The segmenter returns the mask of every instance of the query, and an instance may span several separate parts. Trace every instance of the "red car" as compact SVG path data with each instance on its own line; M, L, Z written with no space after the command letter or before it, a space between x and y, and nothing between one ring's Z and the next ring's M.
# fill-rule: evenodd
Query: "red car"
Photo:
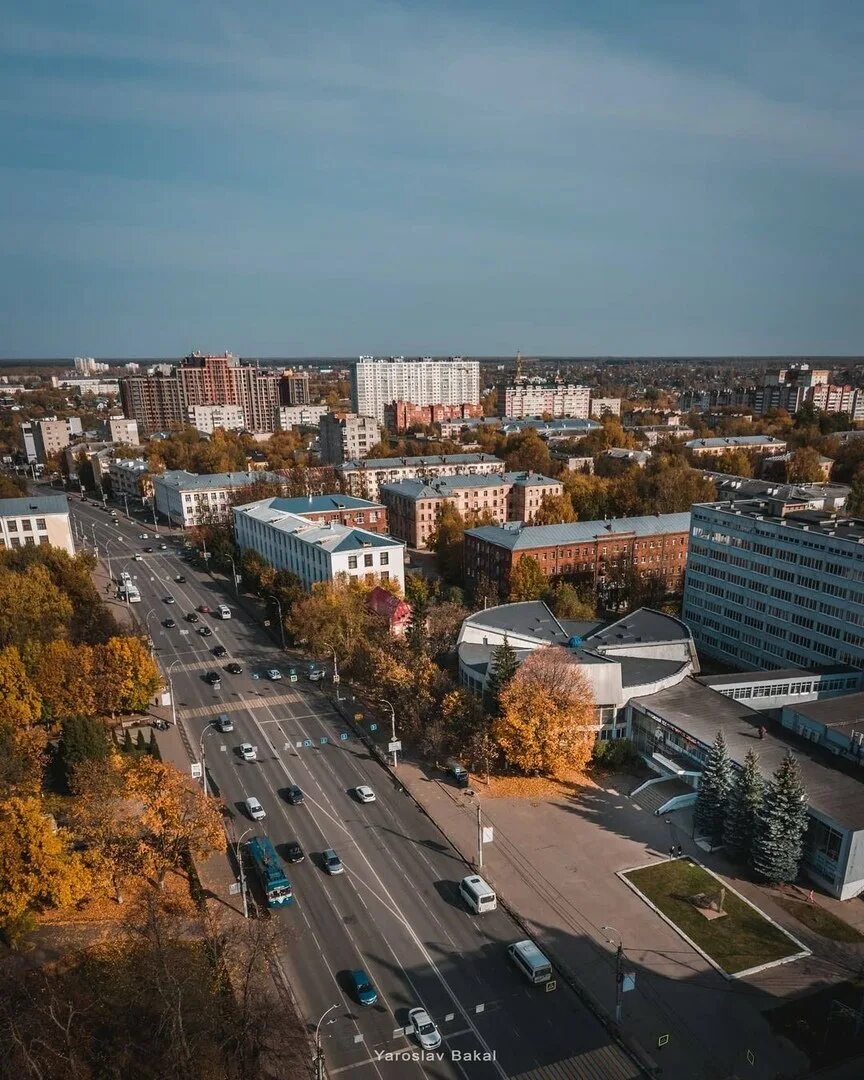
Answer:
M202 604L197 607L198 612L205 614L210 614L210 609L206 604Z

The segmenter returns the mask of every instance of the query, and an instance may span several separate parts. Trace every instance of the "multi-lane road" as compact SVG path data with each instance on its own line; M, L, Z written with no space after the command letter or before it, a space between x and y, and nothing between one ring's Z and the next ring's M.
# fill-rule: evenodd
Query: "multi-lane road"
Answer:
M352 1080L401 1080L405 1078L559 1080L614 1080L642 1075L577 996L559 980L553 992L527 984L507 959L506 945L525 936L502 909L474 916L460 900L456 887L469 870L436 827L348 731L321 688L310 682L267 681L262 672L276 666L286 673L290 662L232 599L227 583L189 567L168 535L142 541L142 531L154 536L153 524L120 516L116 523L101 508L72 497L69 503L77 532L109 559L115 579L124 569L134 576L143 600L130 608L152 636L163 669L170 673L179 721L196 753L203 736L208 782L234 816L235 837L267 833L281 854L289 841L300 841L306 861L287 867L297 902L274 913L280 932L279 961L311 1026L333 1005L320 1029L329 1074ZM422 1058L416 1039L404 1032L408 1011L419 1004L426 1008L444 1036L441 1050ZM352 969L365 968L378 991L378 1004L364 1008L353 998L345 975ZM203 603L212 608L224 601L233 607L230 622L203 615L197 625L183 618ZM320 852L333 847L344 862L344 874L330 877L322 869ZM243 801L252 794L260 800L268 816L256 825L245 814ZM283 791L296 783L306 794L303 806L288 805ZM220 712L232 716L234 732L223 736L211 724ZM258 761L244 763L236 750L242 741L257 745ZM363 805L351 793L360 784L371 785L378 798ZM221 690L213 690L202 678L209 669L221 672ZM229 655L217 661L210 650L223 645ZM241 675L225 671L232 660L244 666ZM210 638L196 633L201 624L213 629ZM167 617L177 620L175 629L161 625Z

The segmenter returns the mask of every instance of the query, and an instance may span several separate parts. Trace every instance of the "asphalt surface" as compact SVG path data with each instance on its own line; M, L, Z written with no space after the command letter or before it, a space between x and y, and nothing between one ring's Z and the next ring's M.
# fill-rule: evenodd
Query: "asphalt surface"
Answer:
M356 1080L401 1080L415 1077L541 1080L614 1080L641 1074L575 994L560 981L552 992L529 985L508 961L506 945L525 936L503 910L474 916L458 897L458 881L470 872L437 828L370 755L344 725L321 687L302 679L296 684L266 680L262 671L275 666L286 672L300 658L285 656L232 600L228 583L191 568L163 528L158 539L139 539L140 532L154 533L152 521L126 519L121 509L116 524L100 507L71 496L72 519L91 547L94 538L115 579L125 570L132 574L143 600L130 608L151 636L160 662L173 683L178 720L194 748L204 740L208 785L228 806L236 839L266 832L281 855L288 841L299 840L307 858L287 868L297 902L271 915L280 925L280 960L311 1028L333 1004L320 1029L329 1074ZM409 1008L425 1006L444 1037L440 1050L422 1057L415 1037L404 1032ZM353 968L365 968L378 992L378 1004L364 1008L353 999L345 976ZM203 603L213 608L224 601L233 608L231 621L200 614L198 625L182 618ZM323 871L319 853L332 846L340 855L346 872L332 878ZM268 817L253 825L242 804L252 794L261 801ZM236 730L224 736L209 726L222 711L231 715ZM291 807L282 793L292 783L304 790L305 804ZM236 750L242 741L257 745L258 761L244 763ZM362 805L352 794L359 784L372 786L376 802ZM221 672L222 688L215 692L202 678L209 669ZM219 643L228 649L228 656L216 660L210 650ZM243 665L243 673L233 676L224 669L233 660ZM214 631L210 638L196 633L205 624ZM165 618L175 618L177 628L163 628Z

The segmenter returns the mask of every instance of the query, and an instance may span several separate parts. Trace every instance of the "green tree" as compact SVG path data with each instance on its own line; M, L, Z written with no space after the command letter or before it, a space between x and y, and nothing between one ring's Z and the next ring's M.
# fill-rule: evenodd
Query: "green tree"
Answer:
M563 581L558 581L544 593L543 599L557 618L569 620L588 620L597 619L596 602L579 591L573 584Z
M733 767L728 754L725 738L722 731L717 732L716 738L707 756L701 776L699 789L694 810L694 818L696 830L699 835L707 838L712 846L721 844L729 797L733 782Z
M439 569L446 582L453 584L460 584L463 576L463 542L466 523L458 509L452 502L445 500L437 512L435 530L428 536L427 547L435 552Z
M851 515L860 516L864 513L864 467L855 474L850 487L850 493L846 505L846 509Z
M552 460L548 445L540 436L535 428L531 427L515 435L509 436L506 441L503 452L507 470L514 471L531 471L547 475L552 471Z
M59 746L59 758L67 781L67 785L71 786L71 780L76 768L84 761L105 761L111 752L111 744L104 723L92 717L72 716L63 721Z
M509 587L509 598L511 602L529 601L539 599L548 587L548 581L539 564L532 556L523 555L513 566L510 574Z
M502 643L495 647L491 656L485 694L490 711L497 715L500 711L500 695L515 675L519 667L516 651L510 644L508 637L505 633Z
M745 758L744 768L736 773L729 796L723 832L723 841L725 850L730 857L744 863L750 864L752 859L756 822L764 796L764 781L758 763L758 756L750 749Z
M796 880L803 851L803 844L808 822L807 795L803 785L797 760L788 750L786 755L766 787L763 803L757 815L753 851L752 866L758 876L771 883L790 882Z

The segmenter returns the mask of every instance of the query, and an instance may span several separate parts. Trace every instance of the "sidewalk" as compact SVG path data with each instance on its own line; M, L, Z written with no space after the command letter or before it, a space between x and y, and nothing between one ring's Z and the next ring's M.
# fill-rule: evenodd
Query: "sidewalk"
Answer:
M625 971L635 971L636 991L624 994L622 1033L656 1061L665 1077L714 1080L739 1075L761 1080L808 1075L808 1060L787 1042L776 1039L760 1012L826 974L791 963L747 982L725 980L618 880L616 871L668 857L669 828L663 820L643 813L617 792L588 785L574 797L561 796L543 800L487 799L478 791L484 824L494 827L494 841L484 846L482 873L557 964L569 972L607 1017L614 1015L616 993L614 952L606 938L622 938L625 949ZM397 768L398 778L471 864L477 855L477 798L448 784L440 774L403 760ZM677 836L687 853L709 864L710 860L686 838ZM791 921L780 908L768 913L784 926ZM668 1043L658 1047L658 1038L669 1035ZM767 911L761 895L752 900ZM754 1065L745 1058L747 1049L755 1056ZM796 924L793 933L806 941Z

